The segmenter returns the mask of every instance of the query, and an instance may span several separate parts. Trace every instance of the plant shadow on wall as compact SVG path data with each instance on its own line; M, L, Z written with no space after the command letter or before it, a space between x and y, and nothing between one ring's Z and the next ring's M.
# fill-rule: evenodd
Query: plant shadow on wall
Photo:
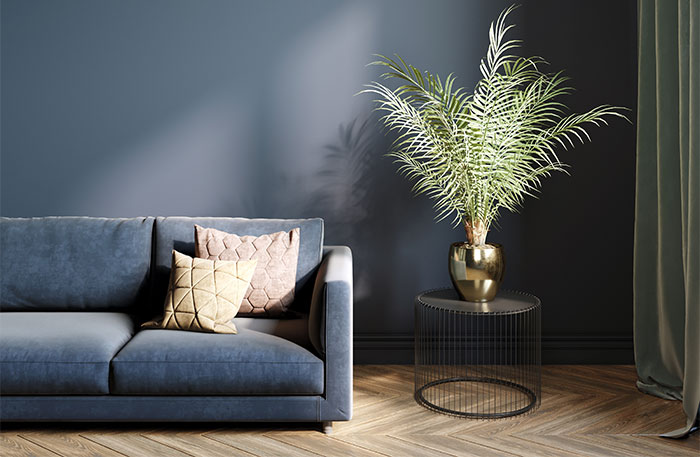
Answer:
M377 248L377 239L381 234L372 229L376 216L387 209L382 208L383 201L376 196L384 193L380 187L384 174L376 172L386 161L383 156L388 147L388 141L373 128L377 120L366 118L362 121L356 118L346 124L339 124L337 141L324 147L325 153L321 160L321 165L315 180L317 185L308 199L304 213L316 215L323 218L325 222L326 244L339 244L351 246L356 265L365 267L355 269L355 298L359 303L370 295L373 260L373 253Z

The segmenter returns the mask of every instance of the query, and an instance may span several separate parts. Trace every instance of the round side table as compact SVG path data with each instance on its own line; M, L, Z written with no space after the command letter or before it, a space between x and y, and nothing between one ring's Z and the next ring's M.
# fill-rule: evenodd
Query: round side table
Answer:
M501 291L493 301L481 303L461 301L452 287L422 292L415 299L415 401L434 411L468 418L487 419L503 418L533 411L541 404L541 343L540 334L541 302L536 296L514 291Z

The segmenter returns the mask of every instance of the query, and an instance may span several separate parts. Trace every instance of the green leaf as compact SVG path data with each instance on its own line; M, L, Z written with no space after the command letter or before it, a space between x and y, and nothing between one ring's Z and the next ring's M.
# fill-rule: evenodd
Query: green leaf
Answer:
M437 220L451 219L454 226L466 221L480 221L487 229L496 223L501 208L517 212L526 196L537 196L543 178L554 172L566 172L566 166L555 153L558 146L566 150L591 139L586 127L604 125L611 116L627 119L622 113L626 108L602 105L580 114L566 114L567 107L558 99L569 94L574 90L564 84L569 80L562 73L546 74L541 69L548 63L540 57L516 57L510 53L521 45L519 40L506 40L506 34L515 26L506 24L507 17L517 7L511 6L502 12L489 29L489 47L479 66L483 77L470 95L464 88L455 88L456 77L450 73L443 81L439 76L407 64L398 54L394 59L377 54L379 60L369 63L386 67L388 71L381 75L384 80L399 80L399 86L393 90L378 82L372 82L361 92L376 95L376 109L383 113L381 120L389 130L399 133L389 154L399 165L398 172L413 181L413 191L427 196L434 201Z

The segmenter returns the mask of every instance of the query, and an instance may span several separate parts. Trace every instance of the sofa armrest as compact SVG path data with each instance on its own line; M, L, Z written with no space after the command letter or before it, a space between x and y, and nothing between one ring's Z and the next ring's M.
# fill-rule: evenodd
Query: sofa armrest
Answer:
M325 421L342 420L350 420L352 413L353 315L353 270L351 249L344 246L325 246L323 258L316 277L311 303L309 319L309 336L312 343L325 362L325 401L321 403L320 419Z

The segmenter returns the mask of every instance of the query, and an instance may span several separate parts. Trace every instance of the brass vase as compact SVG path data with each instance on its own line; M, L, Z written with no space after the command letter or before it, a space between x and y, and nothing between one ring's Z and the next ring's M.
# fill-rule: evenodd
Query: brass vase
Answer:
M502 246L498 244L489 244L481 246L473 246L465 242L458 242L451 245L449 253L449 272L454 287L463 301L484 302L493 300L498 292L505 270L505 260Z

